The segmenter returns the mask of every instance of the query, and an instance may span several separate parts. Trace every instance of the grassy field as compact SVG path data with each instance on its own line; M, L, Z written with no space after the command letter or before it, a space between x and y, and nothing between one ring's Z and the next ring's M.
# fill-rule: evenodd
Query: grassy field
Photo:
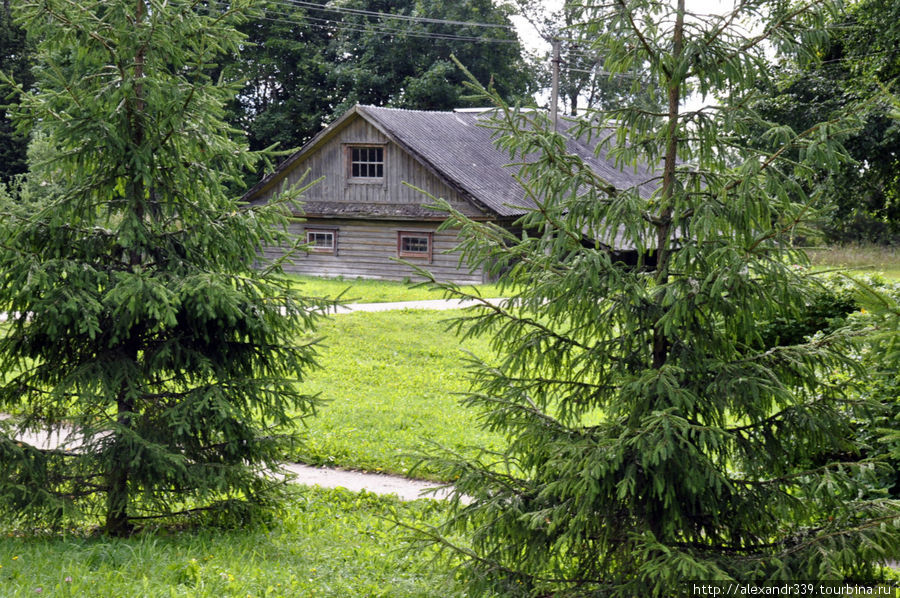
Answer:
M353 279L335 278L320 278L305 276L293 276L297 283L305 294L312 296L333 298L343 293L344 300L355 303L368 303L441 299L445 297L440 291L431 289L426 286L416 286L401 282L357 278ZM492 285L465 286L461 288L468 292L476 292L486 297L500 297L498 285Z
M5 598L42 596L116 598L138 597L245 598L347 597L351 596L413 598L462 596L449 575L426 568L429 554L403 551L406 532L390 519L424 522L436 522L438 503L423 500L407 503L365 493L302 488L295 491L293 500L285 506L285 514L266 529L243 530L202 529L179 532L160 530L128 539L93 537L83 533L57 534L25 534L0 527L0 594Z
M870 273L877 272L891 279L900 280L900 247L870 246L849 245L807 250L813 265L822 268L848 268Z
M281 515L268 526L244 530L200 529L183 531L156 530L125 540L92 536L83 529L62 535L0 527L0 596L117 597L196 597L201 598L322 596L417 597L463 597L451 571L428 568L429 554L404 551L407 532L391 523L393 519L426 524L440 520L440 504L429 500L406 503L372 494L297 487ZM484 357L492 354L485 339L460 342L444 322L461 312L401 311L345 314L323 321L317 336L324 337L320 359L323 369L311 373L303 388L329 401L315 418L306 419L307 445L294 457L304 462L406 474L416 461L412 454L434 442L459 450L470 446L499 447L503 439L478 428L477 415L459 406L456 394L467 391L463 349ZM835 251L813 257L818 267L873 265L890 276L900 277L897 253L862 252L862 262L850 260L856 253ZM353 282L350 296L366 302L437 298L422 288L407 296L404 284ZM347 281L311 281L309 293L335 295L345 288ZM431 474L427 468L416 472L418 476Z
M307 444L296 457L302 462L405 474L416 461L411 455L435 442L460 451L472 446L498 447L502 441L498 436L477 428L476 414L459 406L457 394L468 390L463 349L482 357L490 354L486 339L479 339L462 343L447 328L446 320L461 313L456 311L403 310L375 313L356 313L336 316L323 323L319 331L324 338L320 361L324 369L313 372L303 387L307 392L320 394L328 403L315 417L306 419ZM415 472L420 476L432 473L426 468Z

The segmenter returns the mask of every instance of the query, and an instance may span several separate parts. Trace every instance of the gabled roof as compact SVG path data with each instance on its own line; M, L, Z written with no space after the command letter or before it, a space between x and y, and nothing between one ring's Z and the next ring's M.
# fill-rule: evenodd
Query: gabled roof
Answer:
M278 181L292 166L330 139L356 117L363 118L452 188L500 217L518 216L534 204L524 196L523 187L511 176L516 172L508 166L511 161L509 153L494 146L493 130L479 125L486 113L477 111L442 112L413 110L357 105L322 131L244 195L249 200ZM607 159L595 156L588 144L569 137L566 148L580 157L601 177L620 189L638 187L642 196L648 196L653 190L647 183L647 173L620 169Z

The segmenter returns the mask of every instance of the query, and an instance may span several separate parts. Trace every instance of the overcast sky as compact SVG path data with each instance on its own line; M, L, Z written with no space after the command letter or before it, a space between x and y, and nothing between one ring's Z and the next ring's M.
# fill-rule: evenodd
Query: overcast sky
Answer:
M527 20L522 17L514 16L512 20L518 31L519 36L526 48L531 51L539 53L549 51L550 47L540 36ZM690 12L698 14L721 14L733 7L733 0L686 0L686 9ZM564 0L543 0L542 4L548 13L560 10Z
M524 17L514 16L512 20L517 29L519 37L526 49L539 54L550 51L550 44L544 40L530 23ZM686 0L686 10L695 14L722 14L733 8L735 0ZM543 0L543 5L549 14L561 9L564 0ZM692 109L700 107L703 103L703 99L697 96L690 96L684 100L685 107ZM539 105L544 105L549 102L549 92L540 94L535 98Z

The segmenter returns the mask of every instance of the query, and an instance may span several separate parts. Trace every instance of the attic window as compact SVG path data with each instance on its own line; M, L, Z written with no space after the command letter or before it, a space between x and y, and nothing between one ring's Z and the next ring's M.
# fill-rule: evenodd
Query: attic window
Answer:
M384 146L350 146L348 155L349 161L348 168L350 179L382 179L384 176Z

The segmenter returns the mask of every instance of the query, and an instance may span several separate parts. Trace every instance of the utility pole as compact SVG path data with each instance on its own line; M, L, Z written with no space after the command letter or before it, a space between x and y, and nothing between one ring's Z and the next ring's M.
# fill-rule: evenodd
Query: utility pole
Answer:
M551 116L554 132L557 132L558 114L559 76L561 59L560 54L560 40L554 37L551 41L553 54L551 61L552 69L551 92Z

